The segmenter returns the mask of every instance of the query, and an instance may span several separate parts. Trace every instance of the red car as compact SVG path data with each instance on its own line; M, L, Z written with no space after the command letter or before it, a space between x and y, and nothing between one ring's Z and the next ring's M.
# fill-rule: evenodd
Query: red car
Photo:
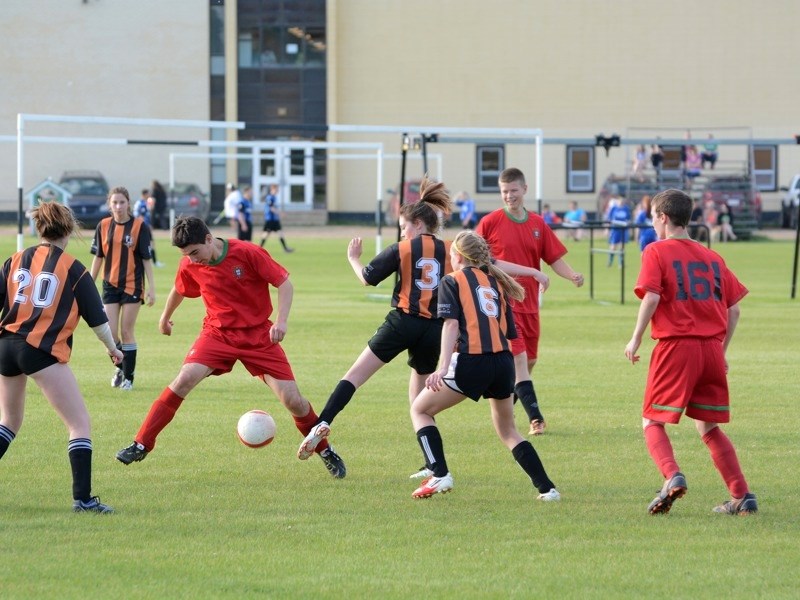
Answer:
M400 202L398 190L399 190L399 184L396 190L387 190L388 193L392 195L389 201L385 214L385 221L387 225L395 225L398 223ZM408 204L414 203L418 201L420 197L420 192L421 180L415 179L406 181L404 186L403 203Z

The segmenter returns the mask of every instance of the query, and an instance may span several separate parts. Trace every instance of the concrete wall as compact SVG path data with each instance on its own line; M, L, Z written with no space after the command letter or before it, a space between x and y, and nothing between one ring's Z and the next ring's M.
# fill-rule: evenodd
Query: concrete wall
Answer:
M0 136L16 135L17 113L208 120L209 108L208 0L138 0L134 2L123 0L11 0L3 3L0 34ZM134 146L66 145L26 143L24 158L24 185L27 190L48 176L57 179L65 169L96 169L103 172L111 185L125 185L134 197L155 178L168 182L170 152L188 152L187 148L171 146ZM209 131L201 129L71 125L32 123L26 126L26 135L171 140L207 139ZM17 200L16 143L5 141L0 142L0 201ZM178 161L177 180L195 182L208 191L208 160Z

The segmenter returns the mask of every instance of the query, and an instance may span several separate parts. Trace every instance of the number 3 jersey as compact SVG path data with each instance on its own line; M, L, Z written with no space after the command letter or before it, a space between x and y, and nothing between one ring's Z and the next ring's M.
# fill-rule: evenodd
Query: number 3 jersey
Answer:
M692 239L666 239L647 245L642 256L642 266L634 291L639 298L643 298L648 291L660 295L659 304L651 320L651 335L654 340L674 337L696 337L725 339L728 323L728 308L741 300L749 292L745 287L727 267L720 255Z
M51 354L60 362L67 363L71 353L72 335L81 316L91 328L109 321L94 282L84 265L58 247L45 243L16 253L6 261L0 274L0 299L3 304L0 330L13 332L25 337L28 344Z
M443 276L452 271L449 255L449 243L439 239L430 234L423 234L411 240L405 240L391 245L376 256L362 271L363 277L368 284L375 286L396 271L399 275L398 281L394 289L391 304L395 308L408 314L425 318L435 318L438 299L438 288Z

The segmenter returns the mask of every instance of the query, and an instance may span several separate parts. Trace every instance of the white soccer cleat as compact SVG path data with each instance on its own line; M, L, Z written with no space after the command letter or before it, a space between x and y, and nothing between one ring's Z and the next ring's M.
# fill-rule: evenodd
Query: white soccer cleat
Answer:
M445 476L437 478L433 476L423 481L419 487L412 493L412 498L417 499L424 498L428 498L434 495L434 494L450 492L453 488L454 483L451 474L447 473Z
M428 467L423 467L418 471L410 475L408 479L424 479L433 476L433 471L427 468Z
M304 439L299 447L297 454L298 459L305 460L314 454L316 448L322 440L327 438L330 433L330 427L326 422L321 422L313 427L309 433Z
M540 493L537 497L537 499L546 502L555 502L560 501L561 497L559 492L555 488L551 488L548 492L544 493Z

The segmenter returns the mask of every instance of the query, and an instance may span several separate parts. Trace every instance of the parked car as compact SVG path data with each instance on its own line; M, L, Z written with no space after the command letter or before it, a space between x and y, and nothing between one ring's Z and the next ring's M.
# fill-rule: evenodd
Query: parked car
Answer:
M58 184L68 190L72 195L69 204L76 218L84 227L93 228L104 218L111 216L107 204L107 198L109 187L105 178L99 171L85 170L72 170L63 172Z
M780 190L786 192L782 200L782 216L781 227L795 229L798 221L798 209L800 206L800 174L796 174L788 187L781 187Z
M194 216L206 221L209 215L210 209L210 203L207 196L203 193L198 185L191 183L175 183L170 195L169 204L170 208L174 209L176 217L181 216Z
M709 177L703 190L702 199L704 207L713 202L717 213L721 204L727 204L730 210L732 225L737 237L745 239L749 238L754 230L758 229L760 225L762 209L762 202L760 192L756 189L752 178L744 174L728 174Z

